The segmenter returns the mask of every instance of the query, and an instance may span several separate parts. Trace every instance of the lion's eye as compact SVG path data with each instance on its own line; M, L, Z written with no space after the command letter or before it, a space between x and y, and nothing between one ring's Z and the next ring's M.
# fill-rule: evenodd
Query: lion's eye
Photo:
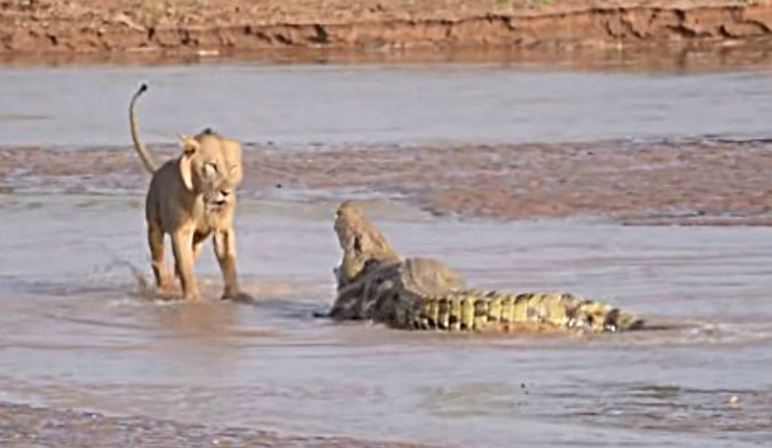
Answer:
M211 162L204 164L204 171L207 176L210 176L214 174L218 171L217 166L215 163Z

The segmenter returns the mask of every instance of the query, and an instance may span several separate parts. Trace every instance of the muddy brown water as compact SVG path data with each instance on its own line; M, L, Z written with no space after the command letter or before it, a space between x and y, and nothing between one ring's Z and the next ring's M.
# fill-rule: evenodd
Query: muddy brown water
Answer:
M465 274L471 283L501 289L563 290L607 300L652 319L680 324L668 330L593 337L512 335L493 337L395 331L363 323L339 324L310 317L332 303L332 268L340 257L331 227L334 202L244 199L238 217L240 270L245 288L259 299L253 305L216 302L221 284L213 256L206 252L197 268L209 301L196 304L158 301L146 284L150 279L140 193L130 189L79 194L41 193L30 190L0 194L0 402L32 405L51 410L42 417L54 422L43 431L27 409L0 404L0 442L26 446L112 446L139 432L168 435L166 444L199 447L207 434L231 434L235 447L254 444L255 431L265 430L309 439L319 436L457 446L762 446L772 441L772 231L767 227L707 227L621 226L599 219L494 221L436 219L401 203L371 201L366 207L401 253L438 257ZM238 64L161 67L78 67L0 70L0 133L3 147L27 145L70 150L127 144L125 102L141 78L153 85L142 105L143 128L149 141L170 142L174 133L211 125L246 141L275 142L277 152L305 146L458 141L520 141L727 134L749 137L768 135L770 80L763 70L716 73L586 73L495 65L275 66ZM61 412L67 409L104 414L107 421ZM41 432L40 444L15 442L29 433ZM86 438L83 419L95 422L96 439Z

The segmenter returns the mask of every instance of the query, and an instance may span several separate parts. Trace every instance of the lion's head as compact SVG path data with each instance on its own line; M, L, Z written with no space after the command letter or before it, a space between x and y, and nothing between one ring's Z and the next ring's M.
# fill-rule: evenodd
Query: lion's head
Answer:
M241 182L243 178L242 151L240 143L234 140L223 137L207 128L194 137L180 136L183 147L183 152L179 162L179 169L184 185L191 191L203 196L204 203L208 211L220 211L233 203L235 196L235 189Z

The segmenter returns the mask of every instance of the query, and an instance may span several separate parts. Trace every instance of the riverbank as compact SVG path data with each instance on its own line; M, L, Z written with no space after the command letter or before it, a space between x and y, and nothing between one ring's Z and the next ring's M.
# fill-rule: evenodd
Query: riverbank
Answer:
M396 1L370 0L355 2L336 0L317 2L302 0L280 1L171 0L164 2L145 0L120 1L116 0L7 0L0 3L0 54L112 54L159 53L216 56L232 52L277 49L337 48L374 50L416 48L502 47L520 49L573 49L587 47L614 48L675 46L692 48L741 45L748 43L765 43L772 39L772 3L765 1L720 1L508 0L463 1L455 0Z

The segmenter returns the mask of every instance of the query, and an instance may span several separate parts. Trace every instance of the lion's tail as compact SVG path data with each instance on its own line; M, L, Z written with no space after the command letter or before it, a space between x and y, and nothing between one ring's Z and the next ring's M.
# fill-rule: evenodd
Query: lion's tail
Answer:
M135 104L137 100L147 89L147 84L143 83L132 97L129 110L130 126L131 134L134 146L142 161L144 166L148 172L152 174L156 171L156 166L152 158L144 144L140 140L138 123L135 111Z

